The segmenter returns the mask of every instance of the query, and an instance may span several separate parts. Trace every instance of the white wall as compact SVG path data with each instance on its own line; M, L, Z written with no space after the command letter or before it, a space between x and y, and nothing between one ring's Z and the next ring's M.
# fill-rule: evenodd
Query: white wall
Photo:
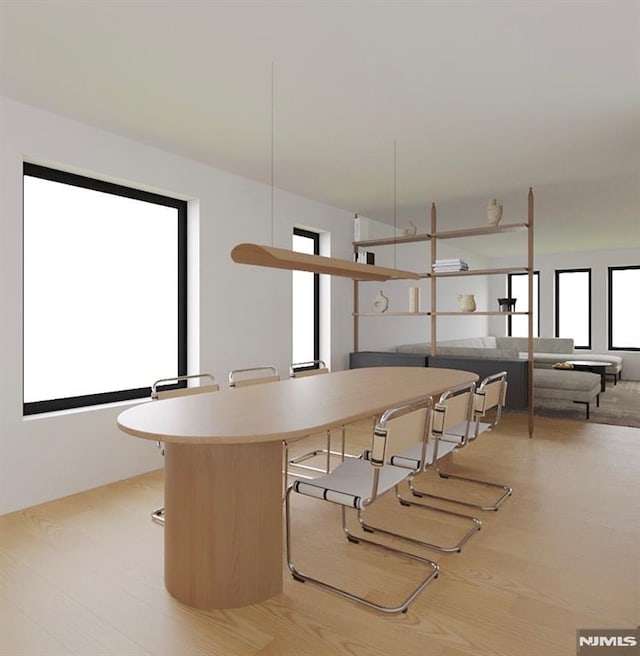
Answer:
M0 513L5 513L163 466L154 443L127 436L116 429L116 419L123 406L106 406L95 409L24 419L22 411L22 162L27 160L186 199L190 202L191 243L199 243L199 251L192 253L190 291L192 302L190 369L211 371L224 383L229 369L271 362L286 373L291 357L291 273L234 264L228 255L234 244L245 241L270 243L270 191L269 187L13 101L0 98L0 197L1 201L0 282L2 316L0 327ZM332 255L351 258L352 223L350 213L276 190L275 201L275 246L290 247L293 224L301 224L331 233ZM352 284L344 278L322 281L330 287L331 354L323 353L334 369L346 368L352 344L351 321Z

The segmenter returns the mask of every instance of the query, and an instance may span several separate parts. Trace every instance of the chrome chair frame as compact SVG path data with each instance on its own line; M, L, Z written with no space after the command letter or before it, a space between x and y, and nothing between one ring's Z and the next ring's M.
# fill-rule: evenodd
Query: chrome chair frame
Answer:
M465 404L465 414L469 414L475 389L475 383L456 386L443 394L433 409L425 450L415 445L406 451L391 457L390 464L409 468L411 472L407 480L409 490L413 492L413 481L418 474L436 466L437 460L455 449L453 444L442 445L439 440L447 425L447 400L468 395L468 399ZM464 545L482 526L482 522L476 517L436 506L407 499L401 493L399 487L396 487L396 497L402 506L414 506L423 510L463 520L468 527L459 539L451 544L439 544L405 536L368 523L359 515L358 519L363 529L368 532L378 532L409 540L423 547L446 553L459 553Z
M507 387L506 372L502 371L487 377L481 381L474 396L473 419L468 421L464 433L455 448L463 448L473 441L484 432L489 431L500 422L502 414L502 408L505 404ZM459 475L444 471L436 463L434 468L440 477L446 479L455 479L482 486L496 488L502 491L498 497L491 503L474 503L456 498L432 494L415 488L413 479L409 481L411 491L414 496L422 498L426 497L474 508L485 511L497 511L502 503L512 494L512 488L508 485ZM492 422L486 423L481 421L487 411L496 407L496 416Z
M359 515L379 497L394 488L411 474L411 470L390 465L386 456L388 448L388 422L395 417L425 409L424 447L426 451L427 430L433 405L432 397L423 397L389 409L382 415L373 432L370 459L350 459L337 466L332 472L312 481L298 479L288 488L285 499L286 549L288 566L294 579L301 582L310 582L326 590L384 613L406 612L409 605L426 586L439 575L439 565L430 559L353 534L347 526L346 513L347 506L356 509ZM349 541L354 544L363 543L407 559L419 562L427 567L427 573L404 599L397 603L389 605L374 602L364 597L297 570L292 560L291 519L291 495L295 492L340 505L343 531ZM363 480L354 482L353 472Z
M151 399L158 400L192 394L203 393L218 391L219 387L214 376L209 373L203 373L201 374L194 374L171 377L157 380L151 385ZM211 381L209 384L192 387L188 387L158 391L158 386L164 383L179 382L205 378ZM165 518L164 514L165 510L164 506L154 510L151 514L152 521L164 526L165 522ZM157 445L161 452L164 457L164 444L158 440Z
M265 365L263 366L253 367L241 369L236 369L229 372L229 386L233 388L238 388L251 385L279 381L280 377L277 368L271 365ZM262 376L258 376L246 378L242 375L261 371L269 373Z
M324 473L329 473L331 469L331 456L339 457L341 462L346 457L359 457L359 455L350 454L345 452L346 440L346 426L341 426L341 451L336 451L331 449L331 442L332 438L331 429L327 430L326 441L326 446L323 448L315 449L290 459L287 457L287 476L289 467L293 467L309 471ZM312 361L301 362L290 365L289 373L291 378L301 378L330 372L323 360L310 360ZM325 456L325 468L303 463L306 461L319 456ZM301 371L298 369L301 367L307 367Z

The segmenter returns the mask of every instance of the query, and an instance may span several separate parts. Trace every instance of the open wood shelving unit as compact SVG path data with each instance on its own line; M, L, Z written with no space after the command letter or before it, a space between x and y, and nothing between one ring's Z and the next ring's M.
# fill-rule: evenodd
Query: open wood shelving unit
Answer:
M359 317L375 316L414 317L418 316L430 318L430 354L434 357L437 353L437 317L442 316L506 316L523 315L528 316L528 424L529 437L533 436L533 302L534 206L533 191L530 187L527 200L527 222L442 231L437 229L437 212L435 203L431 205L429 233L378 239L361 240L353 242L354 254L358 253L361 248L365 248L421 242L429 242L431 267L429 272L418 274L420 279L430 279L430 312L359 312L359 281L354 280L354 351L359 351ZM462 311L437 311L437 279L444 278L487 275L506 275L510 273L528 273L528 307L526 311L515 312L483 311L466 312ZM461 271L433 272L433 267L437 258L437 241L444 239L473 238L509 232L524 232L527 237L527 253L526 262L523 266L490 268Z

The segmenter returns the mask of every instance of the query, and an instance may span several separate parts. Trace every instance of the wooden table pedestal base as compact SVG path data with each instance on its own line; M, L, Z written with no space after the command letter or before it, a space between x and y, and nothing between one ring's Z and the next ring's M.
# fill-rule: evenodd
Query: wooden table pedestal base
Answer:
M282 444L276 441L267 443L227 445L165 443L165 584L170 594L183 603L199 609L232 608L258 603L282 592Z

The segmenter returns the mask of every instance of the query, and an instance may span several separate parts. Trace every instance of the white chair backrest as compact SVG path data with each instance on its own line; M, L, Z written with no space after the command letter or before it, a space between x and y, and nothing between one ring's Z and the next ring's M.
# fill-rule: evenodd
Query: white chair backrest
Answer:
M392 457L419 443L423 446L420 461L424 463L427 445L431 431L433 400L430 396L420 397L386 410L375 425L371 450L371 463L379 467L382 463L389 462Z
M434 407L433 434L437 437L452 435L459 441L461 446L467 443L472 434L471 424L473 419L474 399L476 384L472 382L454 387L444 392Z
M320 374L329 373L329 370L323 360L312 360L312 361L293 363L290 367L290 378L300 378Z
M497 408L496 420L494 425L498 422L501 416L502 408L506 403L507 382L506 378L507 372L503 371L487 377L480 384L475 395L474 410L478 421L487 411L493 408Z
M158 380L153 383L151 389L151 398L155 400L159 400L187 395L212 392L218 391L219 387L213 375L208 373L203 373L167 378ZM193 380L208 380L209 382L195 386L190 386L162 390L158 390L159 386Z
M242 369L232 370L229 374L229 385L233 388L238 388L253 385L279 381L280 377L276 367L270 365Z

